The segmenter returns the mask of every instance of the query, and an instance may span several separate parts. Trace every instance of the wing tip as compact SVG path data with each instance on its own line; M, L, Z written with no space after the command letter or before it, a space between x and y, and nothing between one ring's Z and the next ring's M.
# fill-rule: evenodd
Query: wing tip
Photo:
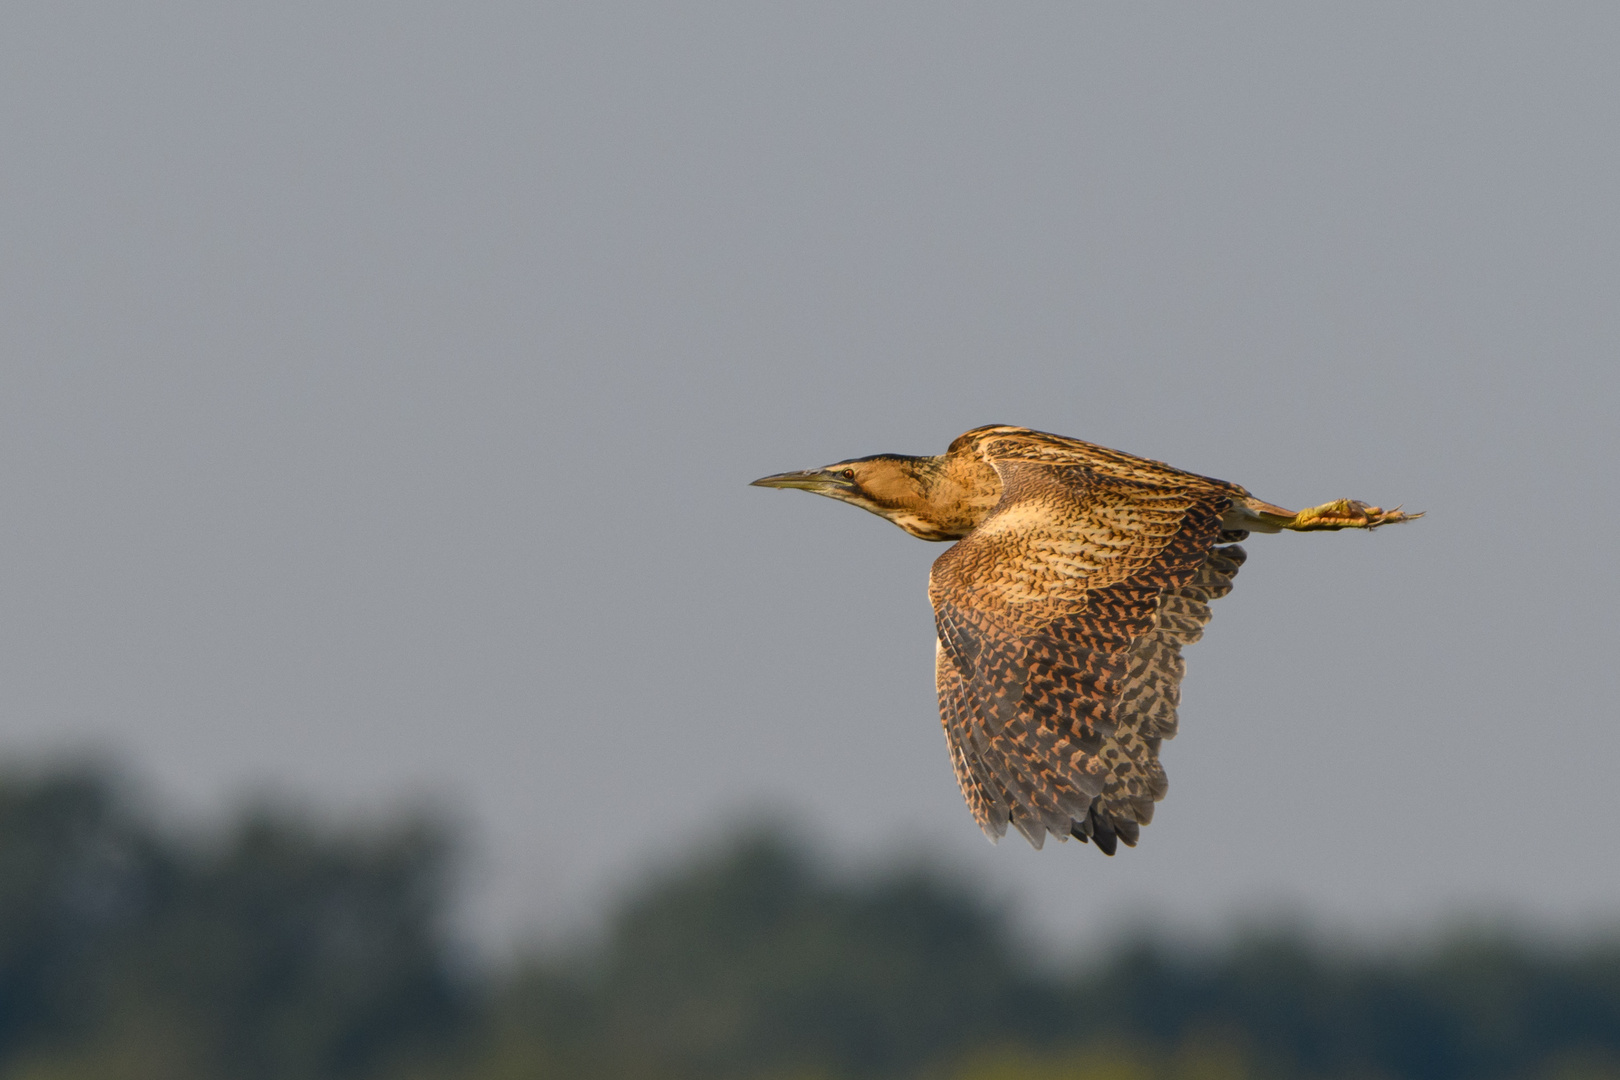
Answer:
M1140 836L1140 829L1135 821L1116 821L1108 813L1099 813L1095 800L1083 820L1076 820L1072 823L1070 835L1084 843L1094 843L1103 854L1112 857L1117 853L1119 843L1135 848Z

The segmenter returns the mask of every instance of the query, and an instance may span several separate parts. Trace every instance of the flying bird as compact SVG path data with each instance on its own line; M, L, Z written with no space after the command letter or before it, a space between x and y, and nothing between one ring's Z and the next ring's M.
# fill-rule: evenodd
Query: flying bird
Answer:
M1251 532L1371 529L1420 517L1344 498L1296 513L1254 498L1242 487L1072 438L994 424L966 432L940 456L875 455L756 479L755 486L806 490L867 509L923 540L958 541L934 562L928 587L936 622L936 678L940 715L957 781L975 820L993 841L1010 825L1039 849L1048 835L1090 841L1112 856L1119 841L1134 847L1168 785L1159 757L1161 741L1176 734L1183 646L1200 639L1212 602L1227 593L1247 553L1237 544Z

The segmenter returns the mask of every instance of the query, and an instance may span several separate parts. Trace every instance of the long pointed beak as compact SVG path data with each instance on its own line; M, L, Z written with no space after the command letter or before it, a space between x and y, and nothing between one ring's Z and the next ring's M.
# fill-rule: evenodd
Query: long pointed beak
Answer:
M853 482L836 473L821 469L814 469L770 475L753 481L751 486L791 489L802 489L821 494L831 494L855 489Z

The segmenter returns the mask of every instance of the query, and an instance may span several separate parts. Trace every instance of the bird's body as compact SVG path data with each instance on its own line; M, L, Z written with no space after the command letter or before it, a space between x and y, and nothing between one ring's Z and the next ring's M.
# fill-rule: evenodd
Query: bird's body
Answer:
M924 540L959 540L935 562L928 589L937 620L936 679L942 720L958 782L975 819L993 839L1012 825L1039 848L1048 834L1094 841L1110 855L1119 839L1133 846L1167 788L1158 747L1176 731L1182 646L1197 640L1210 616L1209 602L1225 594L1246 555L1236 543L1252 532L1371 528L1416 517L1344 499L1296 514L1255 499L1241 487L1084 442L1012 426L994 425L967 432L938 457L879 455L754 481L759 486L803 488L868 509Z

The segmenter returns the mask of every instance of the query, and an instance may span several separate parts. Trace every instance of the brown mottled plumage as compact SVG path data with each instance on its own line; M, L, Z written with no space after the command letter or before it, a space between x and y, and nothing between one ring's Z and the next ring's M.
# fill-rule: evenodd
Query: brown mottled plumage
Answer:
M1175 735L1183 646L1199 639L1210 616L1209 602L1226 594L1246 555L1236 544L1251 531L1368 529L1417 517L1345 499L1297 513L1253 499L1243 488L1081 441L1016 427L996 425L968 431L938 457L879 455L754 481L759 486L802 488L868 509L924 540L960 540L935 562L928 589L937 617L936 679L941 717L957 779L976 821L994 839L1010 824L1038 848L1047 835L1093 841L1110 856L1120 840L1133 847L1168 786L1157 756L1161 741Z

